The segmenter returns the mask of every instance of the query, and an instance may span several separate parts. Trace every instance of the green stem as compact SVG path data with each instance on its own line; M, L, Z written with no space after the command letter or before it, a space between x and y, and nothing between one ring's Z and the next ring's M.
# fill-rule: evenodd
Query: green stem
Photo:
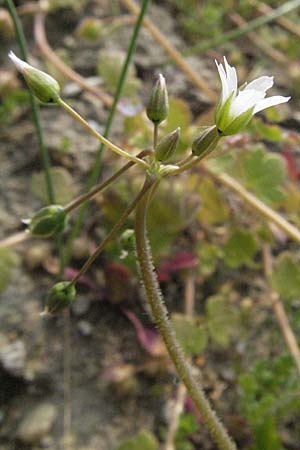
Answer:
M216 415L205 395L199 380L195 380L192 374L192 369L185 357L182 350L179 345L174 331L168 317L168 311L164 303L153 264L151 251L147 236L147 229L146 222L149 199L151 196L151 190L137 206L135 230L137 256L140 268L142 280L156 325L164 341L169 354L180 378L186 387L189 394L193 400L209 430L215 441L221 450L236 450L236 446L229 436L225 428Z
M124 85L131 60L136 47L137 41L149 1L150 0L143 0L141 9L127 50L127 54L121 72L116 89L112 106L111 106L103 135L106 139L109 135L110 131L116 111L117 107ZM87 210L87 204L84 204L80 209L71 234L68 240L64 257L66 265L71 258L73 242L79 233L81 227ZM94 167L89 177L87 185L87 190L90 190L97 180L99 176L101 166L102 156L104 149L104 145L101 144L94 163Z
M110 240L114 238L114 237L119 231L124 224L130 214L134 210L145 194L150 188L153 185L154 181L149 179L145 183L142 189L135 198L126 209L105 238L100 244L97 248L95 252L90 256L71 282L71 284L75 285L79 279L89 268L105 247Z
M44 143L40 119L38 103L32 93L29 91L30 100L34 124L35 126L41 160L45 175L46 186L48 195L49 203L55 203L55 195L54 191L53 182L50 169L51 167L50 158ZM6 6L12 18L18 42L22 56L23 60L28 61L28 49L26 40L25 36L23 32L22 26L17 14L13 1L9 0L5 0Z
M300 0L291 0L286 2L276 9L274 9L271 13L256 18L249 22L244 26L236 28L228 32L211 39L203 41L191 48L183 51L183 55L188 56L188 55L197 54L213 48L215 48L228 42L238 38L243 35L271 22L284 15L292 11L300 6Z

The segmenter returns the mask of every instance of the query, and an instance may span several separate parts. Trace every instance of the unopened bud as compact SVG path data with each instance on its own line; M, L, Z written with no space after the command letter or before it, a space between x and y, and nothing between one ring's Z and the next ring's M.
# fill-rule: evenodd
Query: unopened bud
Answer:
M62 281L64 282L59 282L54 285L49 291L46 300L45 311L41 314L55 314L62 311L66 308L70 306L75 299L76 295L76 289L74 285L70 282Z
M192 147L192 152L195 156L199 156L203 154L213 150L217 144L220 138L217 128L215 125L207 127L204 127L203 131L193 140Z
M179 142L180 136L180 127L177 128L177 129L163 137L162 139L157 145L155 149L155 158L159 161L163 162L166 161L172 157L172 156L175 152Z
M41 208L30 220L24 220L23 222L28 225L28 229L30 233L33 237L43 238L47 238L58 234L62 232L66 225L67 218L67 214L65 210L62 206L58 205L52 205Z
M60 98L60 87L57 81L49 75L42 71L38 70L19 58L10 50L9 57L15 65L17 69L23 76L29 88L32 92L41 102L46 103L57 103Z
M164 120L165 120L168 114L169 108L168 96L165 79L163 75L159 74L153 86L151 91L150 96L146 110L148 118L155 124L158 124Z

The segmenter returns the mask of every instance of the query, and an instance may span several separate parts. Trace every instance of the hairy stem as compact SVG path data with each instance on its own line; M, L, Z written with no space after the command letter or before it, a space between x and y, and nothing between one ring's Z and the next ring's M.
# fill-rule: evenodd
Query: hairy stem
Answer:
M202 387L199 381L196 381L192 373L192 369L189 363L187 362L182 350L179 345L174 331L168 317L168 312L165 306L162 296L153 264L151 251L147 236L147 228L146 224L148 204L151 197L151 190L141 201L137 207L135 228L137 256L141 272L141 276L156 325L164 341L170 357L172 360L180 378L201 414L213 438L221 450L236 450L236 446L229 436L223 425L217 417L205 395Z

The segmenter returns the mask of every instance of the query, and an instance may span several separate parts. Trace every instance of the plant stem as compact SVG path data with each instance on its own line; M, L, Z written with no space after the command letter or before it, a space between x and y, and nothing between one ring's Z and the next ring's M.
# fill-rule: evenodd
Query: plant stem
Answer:
M109 135L117 107L123 88L126 79L128 68L132 58L136 45L139 33L143 23L143 19L145 15L149 0L143 0L142 5L127 51L126 58L124 62L118 82L112 105L107 119L103 135L106 139ZM87 204L84 204L80 209L71 234L68 240L66 247L64 258L65 263L67 264L71 258L73 242L79 232L87 210ZM102 156L104 149L104 145L101 144L95 159L94 166L87 183L87 190L91 189L96 182L100 172Z
M275 20L280 17L292 11L300 6L300 0L291 0L286 2L279 7L268 14L263 16L258 17L249 22L243 26L234 29L224 34L218 35L214 38L204 41L203 41L189 49L186 50L182 53L185 55L189 55L198 54L210 49L215 48L228 42L238 38L241 36Z
M150 188L153 185L154 181L147 179L142 189L135 198L126 209L105 238L100 244L97 248L95 252L90 256L82 267L73 279L72 278L71 284L75 285L79 279L89 268L105 247L110 240L114 237L123 225L131 213L136 207L145 194Z
M157 327L164 340L166 347L181 380L185 385L190 395L201 414L213 438L221 450L236 450L236 446L230 438L226 430L211 407L205 395L200 382L195 380L192 374L192 369L189 363L187 362L182 350L179 345L174 331L168 318L168 312L165 306L162 296L153 264L151 251L147 236L147 230L146 221L148 205L151 194L151 190L140 203L137 208L136 215L135 231L137 256L141 272L141 276L154 319Z
M90 126L86 120L82 117L69 105L60 98L57 103L60 106L74 118L92 135L97 139L105 146L109 148L119 155L124 157L129 160L134 162L140 164L146 168L148 168L147 163L132 155L131 155L119 147L114 144L99 133L95 129Z
M29 90L29 95L31 106L33 119L37 136L40 155L41 160L45 175L45 179L49 203L55 203L55 196L52 177L51 176L51 170L50 172L51 165L49 155L44 143L40 119L39 111L39 107L37 101L31 92ZM28 49L26 39L23 31L22 26L17 14L14 4L12 0L5 0L5 3L13 21L16 34L22 57L26 61L28 61Z
M118 171L106 180L103 182L98 184L92 189L88 192L79 196L64 207L65 211L69 213L102 191L117 179L135 164L134 162L130 161ZM142 158L152 153L152 150L145 149L138 154L138 158Z

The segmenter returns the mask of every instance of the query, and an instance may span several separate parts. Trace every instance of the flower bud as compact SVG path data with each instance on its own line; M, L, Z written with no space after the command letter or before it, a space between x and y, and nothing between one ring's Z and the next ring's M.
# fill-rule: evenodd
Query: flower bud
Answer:
M161 122L166 119L169 109L168 96L165 79L162 74L159 74L153 86L151 91L150 96L146 110L148 118L155 124L159 124Z
M203 127L203 129L201 133L193 140L192 145L192 151L193 155L198 156L202 155L204 153L208 153L209 151L214 149L220 138L217 128L214 124L213 126Z
M32 92L41 102L46 103L57 103L60 97L60 87L57 81L49 75L33 67L24 61L19 58L10 50L9 57L15 65L17 69L23 76L29 88Z
M59 282L54 285L49 291L47 295L46 301L45 310L43 314L55 314L59 312L70 306L70 305L74 300L76 296L76 288L71 282L63 281L64 282Z
M179 142L180 136L180 127L177 128L177 129L163 137L162 139L157 145L155 149L155 158L159 161L163 162L166 161L172 157L172 156L175 152Z
M62 206L58 205L52 205L41 208L30 220L22 221L28 225L28 229L33 237L43 238L47 238L60 233L63 231L66 225L67 214L65 210Z

